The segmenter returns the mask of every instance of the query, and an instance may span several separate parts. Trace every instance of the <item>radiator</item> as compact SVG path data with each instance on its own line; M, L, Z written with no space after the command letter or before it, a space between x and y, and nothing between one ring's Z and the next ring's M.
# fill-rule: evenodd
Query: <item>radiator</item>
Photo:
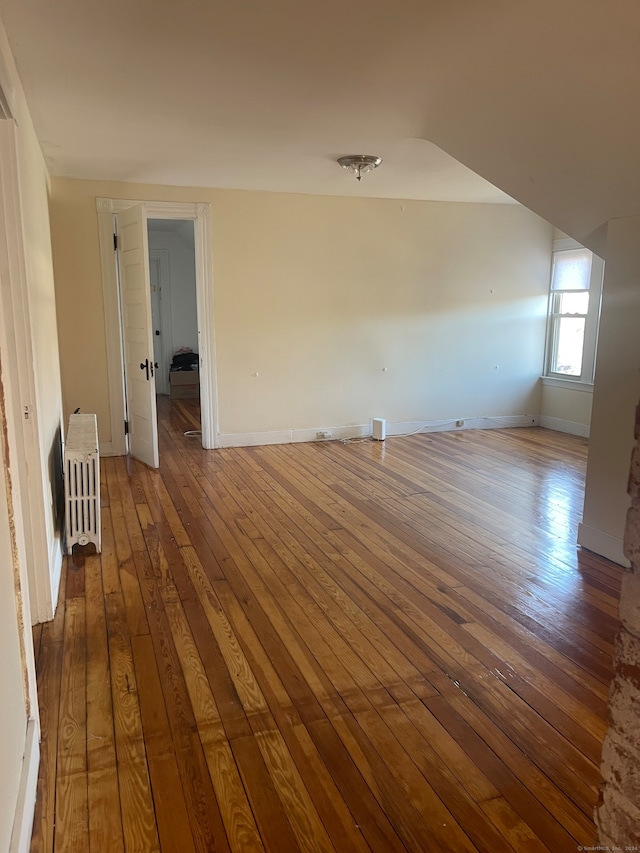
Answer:
M70 555L74 544L84 545L94 543L97 553L101 551L100 484L97 420L96 414L72 414L70 418L64 455L65 483L66 549Z

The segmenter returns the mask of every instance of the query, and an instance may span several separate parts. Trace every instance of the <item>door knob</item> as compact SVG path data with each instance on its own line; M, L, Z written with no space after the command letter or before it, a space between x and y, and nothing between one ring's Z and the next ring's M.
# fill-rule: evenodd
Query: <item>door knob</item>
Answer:
M146 378L148 382L149 380L149 367L150 367L148 359L145 359L145 362L141 362L140 365L140 369L142 370L146 370Z

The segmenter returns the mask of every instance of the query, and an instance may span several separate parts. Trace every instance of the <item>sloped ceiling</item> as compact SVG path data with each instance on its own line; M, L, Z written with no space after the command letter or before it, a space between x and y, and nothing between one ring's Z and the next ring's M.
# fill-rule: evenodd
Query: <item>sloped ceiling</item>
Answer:
M0 8L49 167L53 175L159 183L346 195L479 201L520 201L573 236L598 248L599 229L610 218L640 213L640 167L638 163L640 60L640 5L634 0L369 0L307 2L303 0L184 0L180 4L159 0L63 0L0 0ZM384 164L359 184L335 164L336 158L352 152L382 155Z

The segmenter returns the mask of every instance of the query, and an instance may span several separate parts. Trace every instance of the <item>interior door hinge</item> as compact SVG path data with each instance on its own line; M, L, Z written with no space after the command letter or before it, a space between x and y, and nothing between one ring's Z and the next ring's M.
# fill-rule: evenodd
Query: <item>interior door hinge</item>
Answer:
M118 247L118 236L115 232L113 235L114 252L115 251L117 251Z
M127 420L125 420L124 423L124 431L125 435L128 435L129 433L129 424Z

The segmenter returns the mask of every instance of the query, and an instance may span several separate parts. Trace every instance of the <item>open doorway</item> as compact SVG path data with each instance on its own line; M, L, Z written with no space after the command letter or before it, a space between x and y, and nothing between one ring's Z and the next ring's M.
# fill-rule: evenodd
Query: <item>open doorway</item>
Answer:
M189 220L155 219L148 218L147 222L148 234L151 309L156 390L158 411L164 417L187 410L190 418L189 433L194 434L200 430L200 386L198 321L194 222Z
M110 408L111 437L100 442L101 455L127 455L133 435L127 437L128 419L138 417L138 425L146 420L149 427L149 437L157 442L155 375L155 362L162 363L155 355L154 338L158 337L152 327L151 295L147 221L160 219L166 224L165 231L189 222L193 235L195 266L195 283L198 330L196 350L199 358L199 418L201 426L201 444L206 450L216 447L217 415L211 233L211 213L209 204L180 202L149 202L119 199L97 198L96 203L98 216L106 334ZM130 292L124 301L119 294L117 268L124 252L124 239L126 229L121 227L129 216L134 214L133 208L139 208L137 217L142 229L139 238L140 249L144 243L146 262L138 255L140 264L145 267L146 285L140 281L138 308L131 302L127 304ZM153 411L141 416L126 405L130 389L125 390L125 363L127 346L123 338L128 322L122 318L128 311L131 319L140 319L139 329L130 329L140 344L141 351L132 356L127 374L131 381L134 376L147 378L147 365L152 382L139 383L141 395L149 398L145 406L152 405ZM157 399L164 401L171 399L169 394L161 394ZM121 248L114 252L114 234ZM161 383L169 371L162 370ZM173 340L172 350L180 346ZM158 272L162 273L162 260ZM157 465L157 460L148 464Z

